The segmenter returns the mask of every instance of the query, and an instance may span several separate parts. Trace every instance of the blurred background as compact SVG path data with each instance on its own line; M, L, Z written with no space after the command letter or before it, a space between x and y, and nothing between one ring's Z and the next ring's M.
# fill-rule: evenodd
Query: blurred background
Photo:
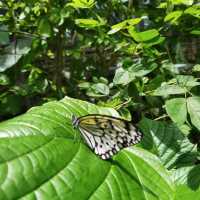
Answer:
M200 36L200 6L198 1L186 0L112 0L108 1L80 0L65 1L57 0L1 0L0 5L0 114L0 120L8 119L25 112L30 108L49 101L62 99L65 95L89 101L100 105L117 108L121 114L128 119L133 115L137 122L141 115L156 118L162 117L165 113L163 106L166 99L176 96L186 96L191 93L199 95L199 84L198 80L200 69L199 60Z

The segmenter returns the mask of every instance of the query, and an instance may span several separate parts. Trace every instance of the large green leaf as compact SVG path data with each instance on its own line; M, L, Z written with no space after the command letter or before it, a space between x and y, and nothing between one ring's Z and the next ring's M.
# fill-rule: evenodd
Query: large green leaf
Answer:
M89 199L93 200L100 199L134 199L145 199L152 200L156 199L169 200L173 199L175 188L168 173L156 156L138 147L131 147L121 151L113 160L103 161L93 153L90 150L76 135L79 133L73 129L71 123L71 115L74 114L78 116L85 115L89 113L99 113L117 116L119 115L114 109L101 107L79 100L69 98L65 98L59 102L51 102L39 107L35 107L23 115L1 123L0 128L0 199L5 200L17 199L32 200L38 199L42 200L57 199Z

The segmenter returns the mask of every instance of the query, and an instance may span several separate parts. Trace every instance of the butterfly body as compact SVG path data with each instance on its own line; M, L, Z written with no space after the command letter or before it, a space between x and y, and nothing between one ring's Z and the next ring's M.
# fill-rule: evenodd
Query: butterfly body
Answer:
M142 133L136 130L136 129L132 124L132 123L123 119L115 117L105 115L95 114L91 114L89 115L83 116L78 118L74 116L72 116L72 125L79 130L85 141L92 150L103 159L108 159L114 155L123 148L136 144L140 141L142 137Z

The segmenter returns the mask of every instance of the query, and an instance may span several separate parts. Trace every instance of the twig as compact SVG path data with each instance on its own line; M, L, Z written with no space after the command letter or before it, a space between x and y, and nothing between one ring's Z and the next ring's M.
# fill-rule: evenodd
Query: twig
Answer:
M169 116L165 114L159 117L154 119L156 121L167 117Z

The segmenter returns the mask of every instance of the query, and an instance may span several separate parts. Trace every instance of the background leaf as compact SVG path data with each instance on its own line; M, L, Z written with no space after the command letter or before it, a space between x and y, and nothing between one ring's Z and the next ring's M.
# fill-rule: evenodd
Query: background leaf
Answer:
M163 85L156 89L153 93L153 95L158 96L164 96L176 94L184 94L186 91L187 90L179 86L175 85L169 85L165 84L167 85Z
M185 122L187 118L187 114L186 101L184 98L173 98L175 99L171 99L167 101L166 102L166 110L168 114L172 120L173 121L178 124L184 124L184 122Z
M29 37L28 39L24 38L25 39L18 39L17 42L13 42L6 47L4 51L5 51L5 54L0 55L0 72L3 72L17 63L22 56L26 54L30 51L30 49L32 41Z
M158 122L144 118L140 123L140 126L142 131L145 135L144 139L143 139L142 143L144 147L153 152L159 157L164 165L169 169L173 168L173 167L189 165L195 161L193 160L196 160L195 156L191 156L197 152L196 148L193 144L189 142L188 138L183 135L177 127L173 124L167 124L162 122Z
M151 40L156 37L159 36L159 32L157 30L153 29L146 31L140 32L136 32L135 29L132 29L132 26L129 30L130 35L132 36L135 41L140 42L145 42L149 40Z
M200 130L200 97L189 97L187 100L187 106L191 121L194 126Z

